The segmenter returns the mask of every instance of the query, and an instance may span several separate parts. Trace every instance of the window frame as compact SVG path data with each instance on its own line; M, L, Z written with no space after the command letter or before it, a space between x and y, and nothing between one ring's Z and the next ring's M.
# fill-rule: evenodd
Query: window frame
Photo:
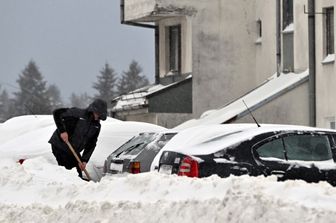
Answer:
M166 49L166 61L167 73L172 74L181 73L181 67L182 63L181 59L182 53L182 28L181 24L177 24L177 25L166 26L166 37L167 39L166 44L167 42Z
M323 22L324 48L324 56L327 57L328 55L332 55L335 54L335 43L334 45L335 38L334 31L335 33L334 24L334 7L327 7L323 8Z
M285 132L277 133L260 141L256 143L252 146L252 153L254 157L254 159L260 163L267 160L262 159L257 151L260 147L268 143L279 139L281 140L283 145L284 155L285 159L275 158L273 159L278 159L284 162L302 161L303 162L318 162L318 160L309 161L301 160L288 159L288 152L285 145L284 139L285 137L296 136L308 136L306 135L315 136L326 136L328 140L329 144L330 152L332 156L331 158L335 161L333 148L334 144L331 134L327 132L314 132L300 131L288 132L289 131Z
M260 18L256 20L256 37L255 44L261 44L262 42L262 21Z
M282 30L285 30L287 26L293 23L294 23L294 13L293 0L283 0L282 11Z

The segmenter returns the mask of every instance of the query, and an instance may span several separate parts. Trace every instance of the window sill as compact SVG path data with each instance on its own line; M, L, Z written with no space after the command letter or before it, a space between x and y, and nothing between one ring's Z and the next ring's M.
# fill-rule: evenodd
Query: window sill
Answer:
M294 33L294 24L292 23L287 26L285 28L282 32L284 34Z
M262 43L262 38L260 37L256 39L255 44L257 45L261 45Z
M323 60L321 63L324 64L330 64L335 62L335 54L328 54Z

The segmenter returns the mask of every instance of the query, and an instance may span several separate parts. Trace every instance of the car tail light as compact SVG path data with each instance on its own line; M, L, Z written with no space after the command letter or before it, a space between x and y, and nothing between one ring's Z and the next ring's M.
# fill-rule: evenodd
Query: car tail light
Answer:
M17 162L22 165L25 160L26 159L19 159Z
M187 156L185 157L184 157L180 164L179 170L178 173L179 176L198 177L199 177L199 166L197 161L188 156Z
M133 174L137 174L140 173L140 162L138 161L131 161L130 164L129 172Z

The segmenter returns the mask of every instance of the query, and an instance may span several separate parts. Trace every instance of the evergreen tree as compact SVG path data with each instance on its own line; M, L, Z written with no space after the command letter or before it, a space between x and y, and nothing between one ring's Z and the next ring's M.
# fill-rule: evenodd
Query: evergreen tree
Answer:
M14 116L14 111L15 111L14 107L14 103L13 99L10 98L9 95L5 89L0 93L0 122L3 122L10 118Z
M109 67L110 66L106 63L104 68L100 71L101 76L97 76L97 80L98 81L93 84L93 88L97 90L99 94L95 95L95 98L99 98L104 100L108 102L113 99L116 95L116 90L115 90L117 82L117 75L113 68Z
M119 79L118 87L118 91L119 95L121 95L129 92L147 85L149 84L149 82L145 75L141 75L142 71L143 71L140 65L134 60L130 63L128 71L124 71L120 80Z
M63 106L63 103L61 98L61 94L59 89L55 84L54 86L53 84L49 86L47 90L47 94L50 102L51 109L53 110L55 109Z
M17 82L19 85L21 91L15 93L15 103L17 115L30 114L51 114L51 107L46 88L46 81L43 80L43 77L39 70L34 61L30 61L29 63L22 72L19 76Z
M87 93L85 93L78 95L74 93L72 93L70 97L70 101L71 107L86 108L92 101L91 97L89 97Z

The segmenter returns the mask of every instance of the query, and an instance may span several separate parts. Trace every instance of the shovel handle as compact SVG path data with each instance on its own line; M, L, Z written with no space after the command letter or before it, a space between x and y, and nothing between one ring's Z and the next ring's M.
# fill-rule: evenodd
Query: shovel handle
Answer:
M66 143L68 147L71 151L75 157L78 163L80 163L82 166L82 161L80 159L72 146L68 140ZM91 178L89 174L85 168L84 170L83 170L87 177L90 182L91 180Z

